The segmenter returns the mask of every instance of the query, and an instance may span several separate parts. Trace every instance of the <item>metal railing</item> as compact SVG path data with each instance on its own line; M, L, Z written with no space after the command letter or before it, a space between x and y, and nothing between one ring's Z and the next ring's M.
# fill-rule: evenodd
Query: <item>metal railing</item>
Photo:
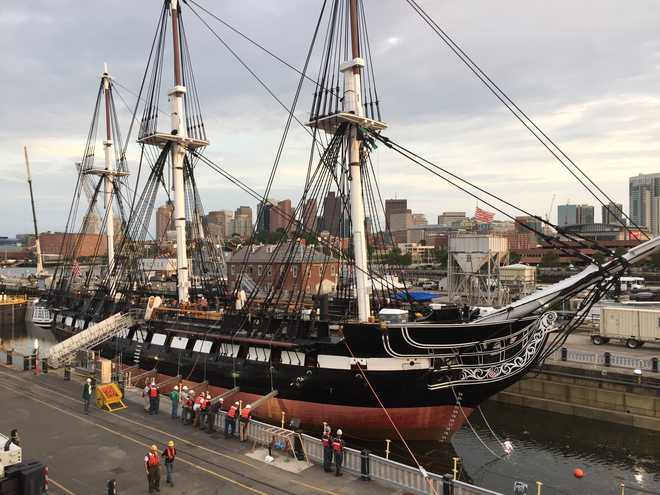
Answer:
M612 352L596 352L567 349L564 351L559 349L549 356L548 360L557 361L573 362L577 363L616 367L632 369L639 369L647 371L658 371L654 364L654 357L650 357L646 359L611 353Z

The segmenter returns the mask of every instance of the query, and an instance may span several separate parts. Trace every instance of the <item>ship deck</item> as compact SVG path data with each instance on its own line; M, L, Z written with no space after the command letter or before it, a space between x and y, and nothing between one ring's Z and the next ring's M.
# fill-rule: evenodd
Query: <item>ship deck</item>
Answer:
M267 464L255 455L253 445L233 439L225 440L222 433L209 434L172 420L165 401L159 416L145 416L141 401L129 397L126 409L111 414L92 406L89 416L83 415L81 399L81 384L75 381L65 381L56 373L36 376L27 372L19 372L0 364L0 401L3 405L3 413L0 417L0 431L7 432L14 428L20 429L24 459L38 459L49 466L50 494L70 494L104 493L107 480L117 479L119 494L147 493L147 486L142 459L151 443L163 448L168 440L175 440L179 458L175 466L174 488L165 484L165 473L162 469L161 493L194 494L328 494L398 494L403 492L374 482L364 482L349 473L340 478L324 472L320 466L314 465L300 472L292 472Z

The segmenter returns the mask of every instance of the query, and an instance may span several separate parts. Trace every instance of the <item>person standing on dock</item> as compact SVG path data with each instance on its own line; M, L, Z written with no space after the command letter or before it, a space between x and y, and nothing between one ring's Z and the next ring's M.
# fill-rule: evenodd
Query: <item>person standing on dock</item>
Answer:
M204 392L200 392L199 396L194 400L193 409L193 413L194 417L193 422L193 427L199 427L201 413L203 404L205 400Z
M251 404L247 404L241 412L240 417L240 441L244 443L247 439L247 433L248 425L251 419L251 408L252 408Z
M163 451L162 456L164 460L166 471L166 482L172 486L173 486L173 481L172 477L174 461L176 457L176 449L173 441L171 439L167 445L166 449Z
M83 386L82 397L84 408L84 412L87 416L89 413L89 407L92 394L92 385L91 378L87 378Z
M332 466L333 452L331 430L330 426L326 424L322 438L323 452L323 467L325 472L332 472Z
M236 417L238 414L239 403L237 400L229 409L225 417L225 426L224 424L225 439L229 439L230 435L233 437L235 435Z
M145 402L144 407L145 414L150 412L151 404L149 392L150 390L149 384L145 383L145 386L143 390L143 394L142 395Z
M336 435L337 435L332 441L332 448L334 455L334 459L336 467L336 476L342 476L343 474L341 471L343 460L343 453L345 444L342 438L342 430L337 428Z
M20 447L20 439L19 434L17 429L12 429L10 433L10 437L6 442L4 446L4 451L6 452L10 450L11 443L12 445L13 443L16 447Z
M148 393L149 397L149 415L153 415L157 414L157 408L158 390L155 383L155 380L152 380Z
M179 388L177 384L173 389L170 394L171 406L171 415L172 419L178 419L178 409L180 399Z
M180 399L181 407L181 421L185 424L187 416L187 404L189 393L188 387L185 384L181 389Z
M183 420L184 424L189 424L192 422L193 414L193 407L194 403L193 399L194 395L194 390L190 390L187 395L184 407L184 418Z
M149 493L153 493L154 490L160 492L159 486L160 484L160 458L158 454L158 449L156 445L152 445L149 453L144 457L145 469L147 476L148 485L149 489Z
M216 419L219 413L222 409L223 402L225 401L221 398L216 402L210 404L208 412L207 429L208 433L211 434L215 431L215 425Z

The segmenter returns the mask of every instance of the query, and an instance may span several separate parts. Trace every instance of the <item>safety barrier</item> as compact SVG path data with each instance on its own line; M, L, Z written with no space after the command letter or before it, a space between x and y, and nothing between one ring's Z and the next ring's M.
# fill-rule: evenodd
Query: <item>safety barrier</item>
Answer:
M610 352L605 352L601 353L563 348L556 351L550 355L549 360L557 361L572 362L605 366L618 367L632 369L639 369L647 371L657 371L657 368L654 369L654 358L642 359L624 355L614 354Z
M423 472L419 469L369 453L369 477L373 480L379 481L405 490L409 492L422 495L450 493L454 495L501 495L499 493L454 480L449 477L427 472ZM308 461L319 464L323 463L323 447L320 439L303 433L298 434L288 430L275 427L252 419L248 426L247 434L248 440L263 446L270 445L273 435L283 432L289 432L299 438ZM346 472L361 476L362 451L346 447L344 451L343 468ZM216 429L224 429L225 412L220 412L216 417ZM445 492L444 488L450 490Z

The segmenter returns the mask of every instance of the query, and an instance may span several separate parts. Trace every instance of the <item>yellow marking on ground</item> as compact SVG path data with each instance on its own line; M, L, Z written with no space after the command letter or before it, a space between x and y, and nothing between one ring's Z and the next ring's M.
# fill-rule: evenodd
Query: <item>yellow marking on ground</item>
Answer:
M52 484L67 495L76 495L75 493L68 489L58 482L53 479L49 476L48 481L50 486L50 484Z
M0 384L1 387L12 392L17 393L46 406L77 419L83 422L99 428L127 440L144 447L149 448L149 444L143 443L131 437L100 424L82 417L77 414L65 410L39 399L24 392L20 392L3 384ZM181 458L177 458L178 461L188 465L196 469L236 485L248 491L262 495L268 495L268 494L244 484L238 481L208 469L202 467L194 463Z
M137 426L148 429L166 436L188 445L202 450L231 460L251 467L257 469L262 469L263 465L259 464L255 464L204 446L193 442L187 439L160 429L141 422L130 419L117 414L112 414L112 416ZM47 387L40 385L21 377L13 377L4 373L0 373L2 375L29 383L34 386L47 390L49 394L53 394L74 402L81 402L76 399ZM340 495L335 492L313 486L301 481L293 479L289 479L290 482L309 488L328 495ZM103 411L109 414L107 411Z

